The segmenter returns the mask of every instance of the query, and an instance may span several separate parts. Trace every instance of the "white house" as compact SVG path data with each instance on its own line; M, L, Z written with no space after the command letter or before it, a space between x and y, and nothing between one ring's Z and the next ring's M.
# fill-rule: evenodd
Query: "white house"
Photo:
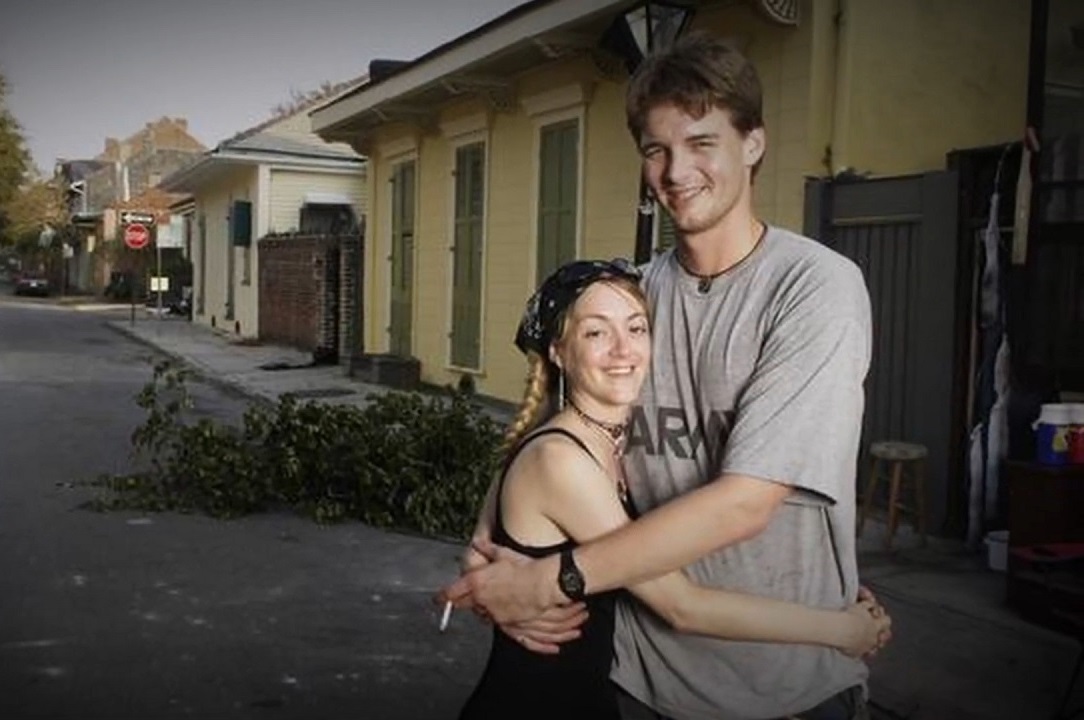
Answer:
M343 230L366 214L366 160L345 143L327 143L311 132L310 111L363 83L359 80L339 88L336 94L294 109L290 115L276 118L233 136L202 156L198 161L166 178L159 186L167 191L189 193L194 200L194 225L192 234L193 290L193 321L246 338L257 338L259 325L258 271L259 263L258 239L271 235L300 232L329 233Z

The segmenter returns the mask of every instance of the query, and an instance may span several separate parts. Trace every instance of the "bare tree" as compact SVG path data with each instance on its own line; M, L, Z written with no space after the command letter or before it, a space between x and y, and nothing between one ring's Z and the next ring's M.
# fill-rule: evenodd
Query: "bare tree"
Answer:
M323 100L328 99L343 91L357 81L351 80L335 83L325 80L318 88L305 92L291 89L289 101L275 105L271 110L272 116L276 118L286 118Z

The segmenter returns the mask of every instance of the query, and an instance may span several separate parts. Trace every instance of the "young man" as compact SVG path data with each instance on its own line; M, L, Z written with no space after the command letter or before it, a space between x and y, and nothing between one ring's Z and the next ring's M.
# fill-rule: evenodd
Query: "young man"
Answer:
M754 68L744 57L719 41L698 33L645 60L630 81L627 99L628 126L642 154L644 179L679 231L678 246L648 264L644 281L654 318L653 367L632 420L626 460L633 500L644 516L622 529L556 557L526 562L480 545L495 560L467 573L444 592L455 601L479 607L523 638L548 609L682 568L700 583L828 608L840 608L858 596L854 526L856 461L870 348L870 302L861 274L851 262L811 240L758 221L752 209L752 179L765 151L760 85ZM865 717L865 665L834 651L807 646L740 643L676 634L637 603L625 603L618 615L613 678L625 693L625 713L631 718L672 717L680 720L799 717L809 720L848 720Z

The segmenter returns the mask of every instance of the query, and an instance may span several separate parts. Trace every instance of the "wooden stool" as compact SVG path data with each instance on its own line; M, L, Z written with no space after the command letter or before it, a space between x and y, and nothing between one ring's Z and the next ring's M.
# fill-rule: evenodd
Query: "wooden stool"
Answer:
M883 474L889 481L889 495L887 513L886 547L890 548L902 514L908 514L921 537L921 544L926 545L925 486L925 478L927 451L924 445L895 441L879 441L871 444L869 454L871 459L869 476L864 493L857 529L860 537L866 519L872 509L878 483ZM913 508L903 504L901 497L902 486L906 480L910 480L914 501Z

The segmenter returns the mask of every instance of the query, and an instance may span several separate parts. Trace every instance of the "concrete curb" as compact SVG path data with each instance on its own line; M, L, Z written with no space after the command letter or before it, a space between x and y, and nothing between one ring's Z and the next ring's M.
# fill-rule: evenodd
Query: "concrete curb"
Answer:
M276 402L240 383L223 377L211 370L178 353L166 349L120 323L108 320L104 325L116 332L187 368L202 382L219 389L233 396L258 403L269 408L274 406Z

